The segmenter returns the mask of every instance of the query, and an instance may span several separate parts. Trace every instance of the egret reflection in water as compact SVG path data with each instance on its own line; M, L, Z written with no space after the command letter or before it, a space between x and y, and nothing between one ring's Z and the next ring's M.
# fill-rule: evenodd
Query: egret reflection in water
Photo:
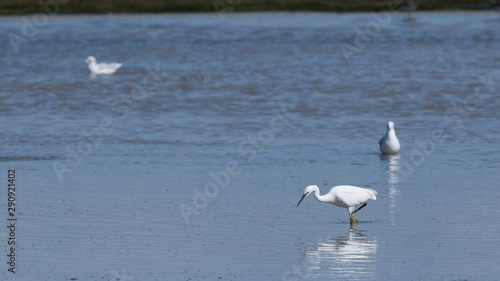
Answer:
M334 239L325 239L317 243L315 249L305 252L306 259L305 266L307 276L311 279L319 278L358 280L363 280L372 279L375 274L377 243L376 239L370 237L362 231L356 229L356 225L354 222L346 235L339 236Z
M394 221L395 210L396 206L396 198L399 194L398 185L401 179L398 173L400 169L400 155L381 155L380 157L381 161L386 161L385 172L385 176L388 187L389 208L390 218L388 218L392 221Z

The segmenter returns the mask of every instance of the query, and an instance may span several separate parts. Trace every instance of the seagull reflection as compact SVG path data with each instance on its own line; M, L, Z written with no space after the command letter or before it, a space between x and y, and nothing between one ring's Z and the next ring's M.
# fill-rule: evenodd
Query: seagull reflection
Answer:
M335 239L327 239L317 243L315 249L310 251L305 251L306 259L304 264L308 275L311 279L315 278L326 279L335 279L362 280L373 279L375 275L375 269L377 245L376 239L371 239L361 231L356 230L356 224L354 223L351 228L347 235L340 236Z
M400 180L400 176L397 174L400 169L400 155L381 155L381 161L387 161L387 165L385 174L388 187L389 209L390 216L390 220L393 222L395 219L396 197L398 196L399 192L398 188L398 184Z

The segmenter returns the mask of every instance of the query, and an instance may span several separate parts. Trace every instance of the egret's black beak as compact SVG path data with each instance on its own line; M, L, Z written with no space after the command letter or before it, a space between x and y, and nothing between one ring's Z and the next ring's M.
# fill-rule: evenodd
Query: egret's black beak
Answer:
M296 207L300 206L299 205L302 201L309 193L310 192L305 192L307 193L304 193L302 197L298 203Z

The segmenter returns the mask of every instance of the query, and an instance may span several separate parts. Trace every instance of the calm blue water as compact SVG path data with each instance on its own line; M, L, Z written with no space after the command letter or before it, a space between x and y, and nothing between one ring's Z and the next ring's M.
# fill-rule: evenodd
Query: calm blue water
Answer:
M56 16L28 31L24 17L1 17L0 76L1 165L6 179L7 168L16 168L17 186L16 275L7 271L7 233L1 232L2 279L16 280L236 280L495 280L499 274L500 240L499 180L500 86L500 19L496 13L419 13L411 22L402 14L268 13L226 13L221 19L217 14ZM377 198L356 215L361 222L350 228L346 211L308 198L296 209L305 185L316 184L325 192L334 185L351 184L378 190ZM400 156L380 157L377 143L391 119L402 145ZM91 54L100 62L123 62L124 66L111 76L89 77L84 60ZM4 192L0 200L2 225L7 223L7 199Z

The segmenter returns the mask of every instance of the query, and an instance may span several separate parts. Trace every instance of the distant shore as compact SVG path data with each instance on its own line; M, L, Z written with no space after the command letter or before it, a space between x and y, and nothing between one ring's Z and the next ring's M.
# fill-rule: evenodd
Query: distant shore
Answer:
M51 14L67 14L94 13L98 14L107 13L156 13L179 12L217 12L221 13L230 12L259 11L309 11L354 12L382 11L395 8L399 1L393 1L375 0L371 1L365 0L342 1L336 0L331 1L323 0L272 0L268 1L258 0L171 0L167 1L149 0L89 0L85 1L67 0L1 0L0 5L0 14L7 15L44 13ZM454 1L426 0L418 2L418 10L428 11L441 10L490 10L490 1Z

